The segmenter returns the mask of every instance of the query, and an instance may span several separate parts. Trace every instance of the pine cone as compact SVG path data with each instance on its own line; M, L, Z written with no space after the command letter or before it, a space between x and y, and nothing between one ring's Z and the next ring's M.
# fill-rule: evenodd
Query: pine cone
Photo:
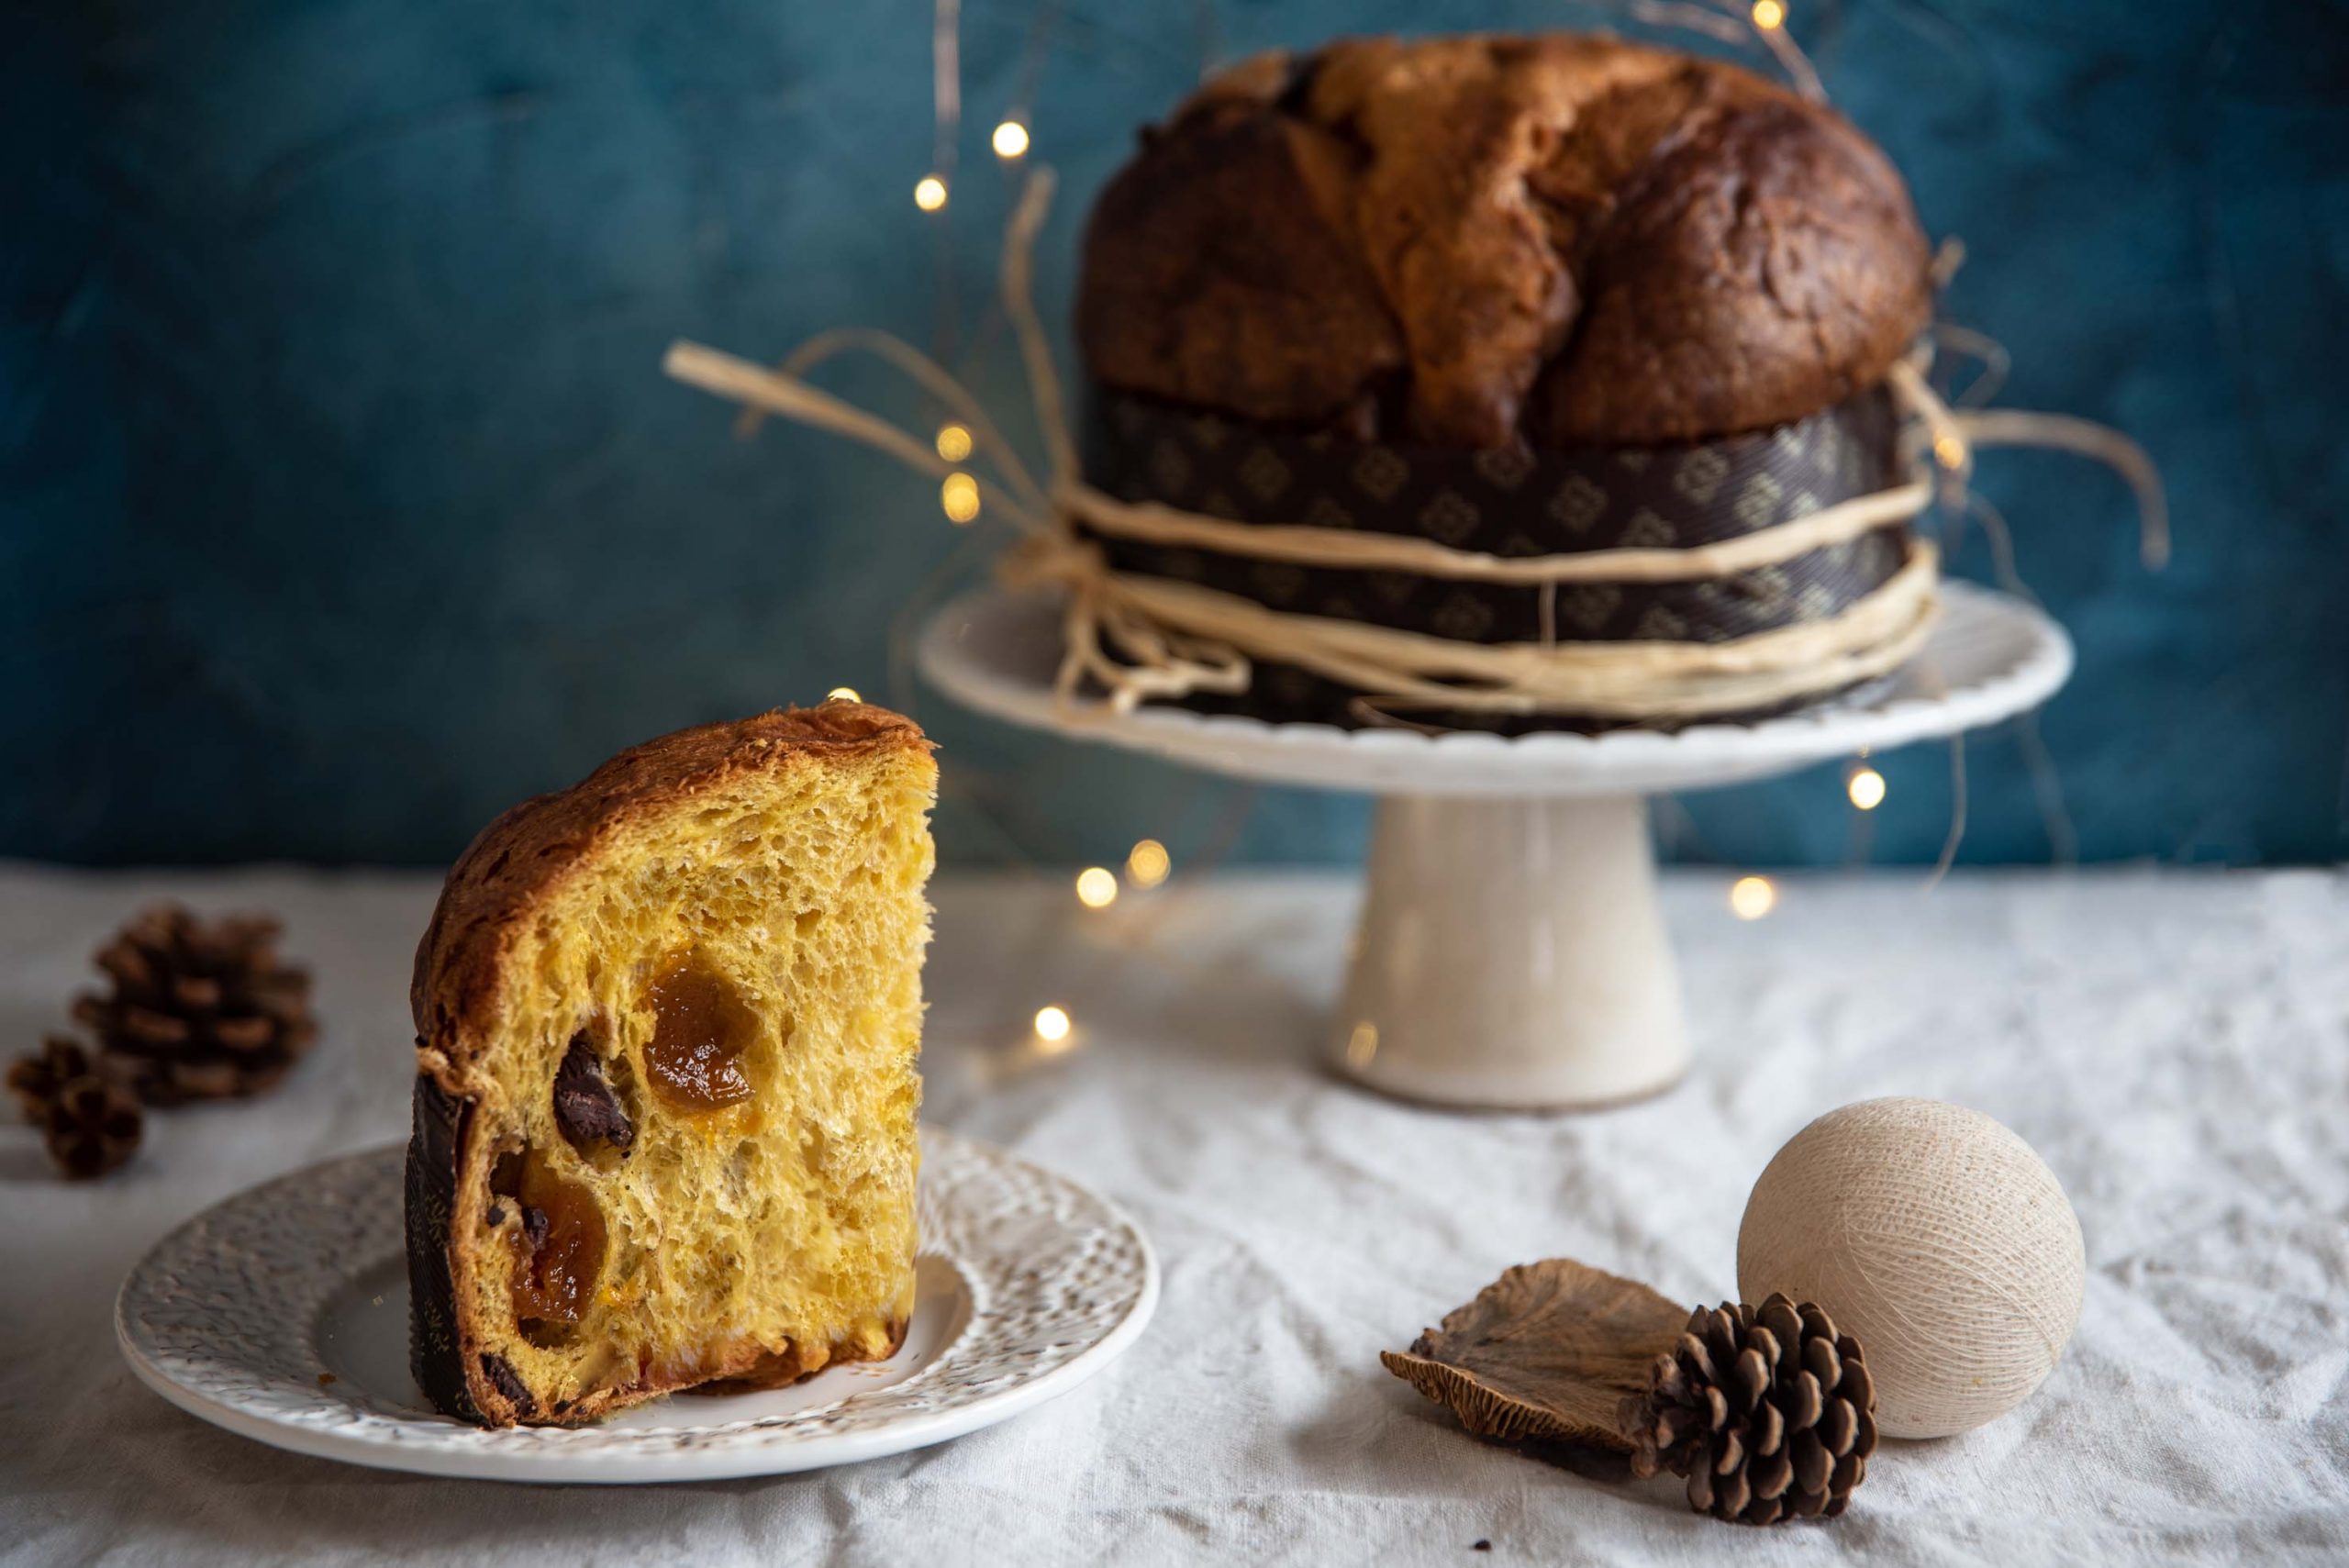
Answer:
M1838 1332L1825 1311L1774 1293L1758 1309L1744 1303L1695 1310L1675 1349L1655 1360L1649 1391L1624 1400L1620 1423L1633 1441L1633 1473L1651 1477L1661 1467L1687 1477L1690 1507L1721 1519L1765 1526L1784 1518L1840 1516L1862 1479L1877 1437L1872 1381L1856 1339Z
M113 980L111 995L84 994L74 1004L74 1017L95 1031L105 1052L118 1058L138 1097L151 1105L254 1095L274 1084L304 1052L317 1032L307 1010L309 978L306 972L281 964L274 951L280 923L265 915L234 915L206 922L175 905L143 911L95 956L96 965Z
M40 1053L21 1055L7 1068L6 1085L18 1101L26 1120L39 1126L45 1123L50 1106L67 1083L94 1072L93 1059L79 1042L62 1036L45 1037Z
M96 1177L125 1164L139 1148L142 1133L142 1117L138 1099L110 1078L98 1073L88 1073L68 1081L47 1104L44 1118L45 1142L53 1160L68 1176L83 1180Z

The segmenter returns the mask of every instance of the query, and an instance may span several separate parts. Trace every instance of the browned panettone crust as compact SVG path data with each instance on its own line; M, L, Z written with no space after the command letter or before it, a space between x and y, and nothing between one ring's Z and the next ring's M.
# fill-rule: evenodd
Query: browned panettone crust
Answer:
M411 1012L420 1040L451 1067L459 1066L484 1044L478 1023L492 1015L505 952L517 928L533 918L542 897L576 862L597 836L624 830L629 820L666 804L713 790L729 778L774 768L794 752L900 747L927 750L931 746L914 721L883 707L841 701L682 730L621 751L566 791L525 800L484 828L453 867L417 955L411 987ZM454 1073L442 1070L443 1087L459 1092Z
M1605 38L1551 35L1343 39L1306 56L1260 56L1214 79L1156 130L1097 200L1086 237L1076 324L1089 369L1103 384L1250 419L1453 447L1629 445L1695 439L1764 428L1809 415L1877 382L1930 318L1929 250L1898 174L1876 147L1842 118L1735 67Z

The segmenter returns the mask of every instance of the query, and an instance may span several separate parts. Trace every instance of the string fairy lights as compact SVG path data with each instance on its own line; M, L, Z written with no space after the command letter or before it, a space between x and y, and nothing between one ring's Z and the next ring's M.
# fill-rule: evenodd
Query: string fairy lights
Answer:
M1128 878L1136 888L1145 890L1156 887L1165 881L1171 870L1171 860L1165 846L1155 839L1144 839L1135 843L1126 861Z
M985 509L1017 523L1025 510L1048 510L1050 503L979 407L941 366L951 362L953 325L948 224L943 218L931 228L941 250L940 334L935 352L928 358L878 333L847 331L822 335L785 363L785 375L798 374L845 348L879 352L918 379L946 419L927 443L916 433L902 457L934 450L941 511L957 528L975 522ZM1940 347L1982 361L1982 373L1930 421L1921 444L1943 473L1943 495L1965 497L1974 449L1984 444L2047 444L2097 457L2119 469L2139 495L2148 565L2158 566L2168 547L2158 481L2140 453L2114 433L2078 420L1982 409L2004 374L2006 355L1994 341L1953 327L1935 329ZM1694 32L1772 57L1801 95L1823 103L1826 95L1816 72L1791 36L1791 0L1599 0L1636 21L1675 31ZM935 124L930 169L914 184L916 205L923 213L943 214L953 190L962 113L959 35L961 0L934 0L933 69ZM1034 152L1035 106L1058 0L1041 0L1009 102L994 120L988 143L1008 176ZM1124 885L1139 892L1165 882L1172 863L1162 841L1146 838L1135 842L1123 865ZM1765 918L1778 904L1778 888L1768 877L1746 874L1731 884L1729 906L1741 920ZM1879 809L1887 795L1887 781L1861 754L1842 778L1846 798L1862 814ZM1119 879L1109 866L1092 866L1078 877L1078 898L1085 908L1104 908L1118 896ZM1047 1042L1067 1041L1071 1026L1065 1008L1047 1006L1036 1014L1036 1039ZM1963 762L1952 744L1959 803L1937 877L1951 859L1963 821ZM987 542L985 529L975 529L938 574L966 560L969 547ZM748 403L740 426L747 434L763 413L785 411ZM891 685L900 681L899 631L892 629ZM1923 360L1901 368L1919 380L1939 368ZM858 701L854 688L838 687L832 697ZM1943 264L1954 264L1955 246L1944 248ZM1048 444L1062 429L1048 419Z
M1073 1029L1073 1021L1067 1010L1058 1005L1047 1005L1035 1013L1032 1028L1037 1039L1047 1045L1060 1045L1068 1040Z
M960 0L935 0L932 34L933 142L930 170L915 186L916 205L924 212L936 212L946 206L955 160L961 116L960 80Z
M1729 906L1732 914L1741 920L1751 921L1760 920L1773 912L1778 901L1778 889L1772 880L1765 876L1750 874L1734 880L1729 890Z
M981 509L981 494L978 483L972 475L958 471L946 475L941 484L941 504L945 516L957 526L968 524L977 517Z
M850 686L841 685L830 689L827 695L826 701L842 701L860 704L863 700L857 689Z
M1007 164L1017 162L1031 150L1035 103L1057 13L1057 0L1042 0L1033 16L1021 52L1010 104L991 133L990 144L998 160Z

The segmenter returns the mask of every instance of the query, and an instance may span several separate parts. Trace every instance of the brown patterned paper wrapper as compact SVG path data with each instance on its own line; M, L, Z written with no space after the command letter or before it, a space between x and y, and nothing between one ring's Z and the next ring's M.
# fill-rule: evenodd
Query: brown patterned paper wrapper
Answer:
M1152 501L1239 522L1347 528L1430 539L1452 548L1516 558L1622 548L1686 548L1733 539L1898 483L1896 414L1881 387L1779 429L1697 443L1640 448L1464 450L1363 443L1327 432L1290 432L1095 387L1091 387L1083 455L1088 482L1122 501ZM1555 631L1561 640L1720 642L1834 616L1888 580L1905 559L1906 528L1892 526L1766 567L1697 583L1560 584ZM1291 613L1347 619L1464 641L1500 645L1540 640L1540 587L1445 581L1406 573L1308 567L1095 535L1115 571L1185 580ZM1183 706L1283 722L1319 722L1354 728L1369 721L1355 690L1291 665L1258 662L1248 692L1191 695ZM1621 723L1561 712L1532 717L1460 711L1391 709L1410 723L1515 733L1538 728L1601 730ZM1784 707L1723 717L1757 719Z
M412 1099L412 1129L405 1173L405 1223L411 1286L410 1362L415 1379L437 1409L478 1422L482 1418L472 1398L462 1362L462 1349L456 1327L456 1297L449 1252L457 1186L465 1152L467 1127L473 1101L451 1096L427 1073L415 1079Z

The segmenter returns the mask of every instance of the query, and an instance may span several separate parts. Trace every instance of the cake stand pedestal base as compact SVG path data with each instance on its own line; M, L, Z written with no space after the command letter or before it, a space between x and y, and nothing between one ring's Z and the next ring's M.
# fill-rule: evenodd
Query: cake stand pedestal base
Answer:
M1368 889L1331 1037L1331 1064L1364 1085L1407 1099L1458 1106L1573 1109L1620 1103L1666 1089L1685 1073L1689 1057L1674 963L1656 901L1653 859L1640 796L1484 799L1397 795L1379 800L1368 868Z

